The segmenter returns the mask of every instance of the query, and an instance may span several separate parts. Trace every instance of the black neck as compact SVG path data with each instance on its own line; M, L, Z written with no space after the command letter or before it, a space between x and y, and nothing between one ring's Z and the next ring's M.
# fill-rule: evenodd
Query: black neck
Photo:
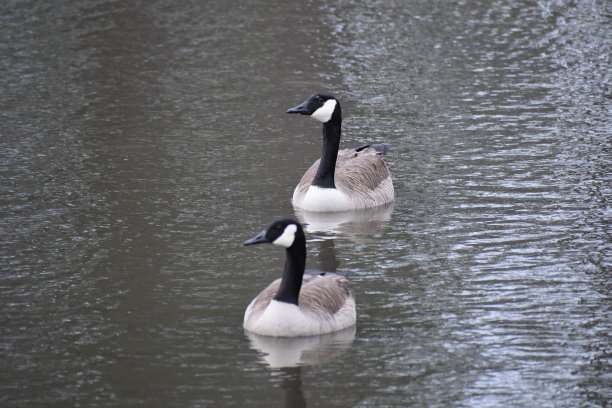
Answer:
M322 154L318 170L311 185L323 188L335 188L334 175L340 141L341 129L341 120L339 112L334 112L331 119L327 122L323 124L323 143Z
M306 258L306 248L304 234L297 232L295 236L295 240L292 246L286 249L286 257L284 270L279 289L274 298L275 300L298 305L298 300L304 274Z

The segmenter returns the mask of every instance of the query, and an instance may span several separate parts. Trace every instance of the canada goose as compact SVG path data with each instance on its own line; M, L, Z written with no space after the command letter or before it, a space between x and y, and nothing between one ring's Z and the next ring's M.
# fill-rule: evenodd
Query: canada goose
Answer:
M356 310L354 292L347 278L333 274L304 274L306 257L306 242L302 226L294 219L282 219L275 221L253 238L244 242L244 246L265 243L270 243L286 248L286 257L283 277L274 281L250 302L245 312L243 326L248 331L267 336L284 337L310 336L333 332L353 326L356 322Z
M323 94L315 94L299 106L290 109L286 112L307 115L323 123L323 146L321 158L308 169L294 191L292 202L294 206L308 211L321 212L341 211L379 206L394 200L394 190L389 168L383 156L386 152L386 146L377 146L365 145L338 151L341 133L341 109L339 101L331 95Z

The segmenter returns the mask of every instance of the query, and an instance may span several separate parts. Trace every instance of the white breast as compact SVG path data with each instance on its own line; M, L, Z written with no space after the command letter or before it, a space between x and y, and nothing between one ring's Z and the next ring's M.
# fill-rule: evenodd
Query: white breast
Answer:
M244 325L245 329L261 335L283 337L292 337L306 335L318 334L319 328L300 310L298 306L293 304L272 300L268 306L262 314L251 319L249 311L250 305L245 314Z
M355 324L356 309L354 298L350 297L343 306L333 317L330 314L326 319L313 313L304 312L297 305L272 300L264 312L257 316L252 316L252 304L248 307L244 317L244 328L254 333L266 336L285 337L290 337L309 336L322 334L340 330L351 326Z
M298 188L295 189L293 197L293 205L295 206L309 211L318 212L343 211L358 208L360 207L359 203L353 202L349 196L337 189L333 188L323 188L315 186L310 186L304 195L300 198L298 198Z

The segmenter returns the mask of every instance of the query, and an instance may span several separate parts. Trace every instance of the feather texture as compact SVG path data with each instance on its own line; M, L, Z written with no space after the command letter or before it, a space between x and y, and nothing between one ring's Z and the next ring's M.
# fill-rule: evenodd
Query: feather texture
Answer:
M347 204L341 204L344 208L331 209L327 210L346 210L372 207L382 205L394 200L394 190L389 167L382 154L374 148L368 147L351 148L339 151L335 168L335 181L336 189L347 197ZM320 158L306 171L294 192L292 201L294 206L308 210L316 210L307 207L305 199L319 167Z
M244 318L244 328L259 334L275 336L302 336L327 333L343 329L354 325L356 319L355 296L349 281L345 277L338 275L314 275L304 274L302 285L299 295L298 306L294 305L284 304L286 308L298 308L297 315L295 310L291 310L292 318L288 320L281 316L274 316L278 313L278 308L272 308L273 299L279 289L281 279L275 280L256 297L248 306Z

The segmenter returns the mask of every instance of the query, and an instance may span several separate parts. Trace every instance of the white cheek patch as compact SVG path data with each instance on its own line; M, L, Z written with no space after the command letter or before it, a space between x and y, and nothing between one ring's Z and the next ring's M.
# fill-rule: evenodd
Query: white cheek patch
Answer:
M282 235L280 235L277 239L273 241L273 244L287 248L292 247L295 237L295 233L297 230L297 226L294 224L289 224L285 229Z
M336 100L332 99L328 99L325 103L312 114L311 117L319 121L324 123L328 122L331 118L337 104Z

